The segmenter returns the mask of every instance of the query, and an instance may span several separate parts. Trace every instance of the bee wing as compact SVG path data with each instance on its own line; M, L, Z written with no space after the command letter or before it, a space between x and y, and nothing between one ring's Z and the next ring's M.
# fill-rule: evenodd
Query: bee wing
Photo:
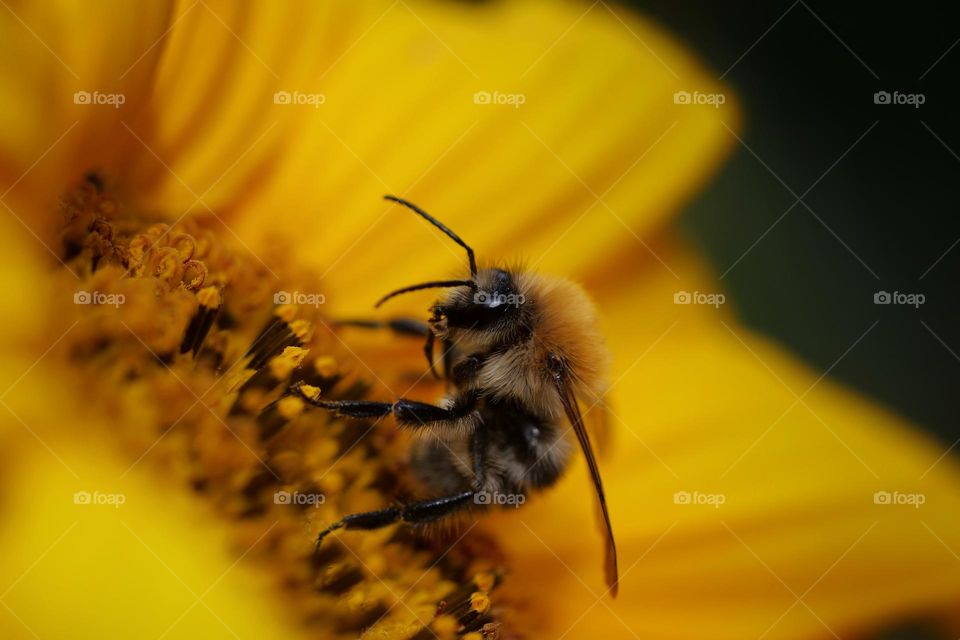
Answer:
M615 543L600 473L588 434L565 366L559 358L551 356L551 369L553 381L563 408L574 430L587 462L598 500L605 527L605 578L613 598L618 594L618 569Z
M595 396L591 398L586 398L585 403L591 406L587 414L582 416L597 454L602 459L611 445L611 413L605 396Z

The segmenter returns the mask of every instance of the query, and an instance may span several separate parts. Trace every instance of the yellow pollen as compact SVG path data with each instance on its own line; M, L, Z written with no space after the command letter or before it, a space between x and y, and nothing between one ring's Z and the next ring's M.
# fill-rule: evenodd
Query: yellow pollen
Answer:
M474 592L470 597L471 609L480 613L486 613L490 607L490 600L488 594L481 592Z
M286 323L289 324L293 322L296 316L298 310L296 306L291 304L284 304L277 307L274 311L275 315Z
M459 627L459 622L453 616L447 615L441 615L435 619L432 625L432 628L441 640L448 640L454 638L456 632Z
M488 572L483 572L475 575L473 581L479 590L488 594L493 589L496 579L494 575Z
M290 328L293 332L302 342L307 343L311 339L313 332L313 326L309 321L300 319L302 320L295 320L290 323Z
M276 379L281 380L286 379L291 374L293 370L299 367L306 356L310 351L300 347L291 347L285 348L281 354L271 359L269 365L271 373Z
M213 286L208 286L197 292L197 300L202 306L213 309L218 308L221 304L222 298L218 288Z
M155 250L157 256L153 270L153 276L171 286L182 278L183 272L182 262L179 254L175 249L168 247L163 247Z
M321 394L321 389L318 387L306 384L302 384L299 388L300 391L304 396L313 401L319 401Z
M196 248L196 241L189 234L183 233L178 233L171 240L171 246L175 248L180 253L181 259L185 262L193 258Z
M304 402L301 399L294 396L288 396L283 398L278 402L277 407L278 412L287 420L291 420L300 416L303 412L305 408Z
M314 359L314 370L320 375L324 377L331 377L338 371L337 360L331 356L322 356Z

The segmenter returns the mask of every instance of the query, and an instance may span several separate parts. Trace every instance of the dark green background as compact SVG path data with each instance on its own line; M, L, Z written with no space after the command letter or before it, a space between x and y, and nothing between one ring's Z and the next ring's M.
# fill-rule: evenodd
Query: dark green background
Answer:
M767 2L631 3L688 43L719 77L770 29L724 78L743 103L745 114L744 142L799 196L805 191L877 120L878 125L803 198L818 218L799 203L722 279L739 313L749 326L774 337L824 372L878 319L876 326L829 374L881 400L951 445L960 435L956 407L960 386L960 309L956 300L960 243L921 279L921 275L960 238L957 198L960 193L960 137L957 124L960 45L949 52L921 81L920 76L960 38L960 24L944 3L864 4ZM744 147L740 146L711 186L684 212L682 226L709 258L718 275L723 273L796 201L793 195ZM921 308L874 305L873 294L879 290L924 293L927 301ZM924 93L927 102L919 108L873 104L873 93L879 90Z

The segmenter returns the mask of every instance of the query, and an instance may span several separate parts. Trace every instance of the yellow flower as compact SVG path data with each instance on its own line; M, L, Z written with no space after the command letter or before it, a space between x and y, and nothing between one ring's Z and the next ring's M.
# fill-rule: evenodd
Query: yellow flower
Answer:
M9 3L0 8L0 203L0 302L5 330L0 338L0 634L4 637L471 637L797 638L865 636L907 620L955 633L960 587L960 475L956 463L902 420L839 386L739 326L726 308L673 304L678 291L716 292L718 283L669 227L669 217L698 189L734 143L740 119L732 97L681 47L649 22L605 5L558 2L365 2L224 4L202 0L182 3ZM620 596L607 597L585 465L579 459L559 485L516 510L509 509L443 536L419 537L402 527L340 535L316 557L311 547L319 529L344 513L375 508L409 492L402 460L407 440L387 423L370 429L328 418L284 392L290 380L303 380L308 393L436 396L442 390L424 377L418 347L389 336L329 331L331 319L371 315L370 303L394 287L464 269L463 260L430 228L378 199L383 192L402 194L437 214L489 261L523 256L531 268L580 279L596 299L614 359L610 398L583 410L608 422L600 460L620 553ZM727 97L720 108L674 101L678 90ZM410 296L390 308L395 314L421 314L427 299Z

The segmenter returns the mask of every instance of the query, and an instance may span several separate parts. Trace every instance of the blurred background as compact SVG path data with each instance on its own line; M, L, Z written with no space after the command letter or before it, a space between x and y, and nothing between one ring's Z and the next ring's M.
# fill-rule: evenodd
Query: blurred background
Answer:
M944 3L877 4L794 1L740 2L626 3L672 31L733 89L743 103L745 128L733 157L684 214L682 227L710 260L742 318L750 326L779 340L817 368L893 407L949 445L960 436L954 400L960 385L960 314L956 290L960 253L960 219L956 200L960 187L960 134L956 120L956 81L960 64L960 29ZM873 304L875 292L923 293L926 302L919 306ZM923 104L875 104L874 93L922 94ZM835 362L876 321L874 329L832 369Z

